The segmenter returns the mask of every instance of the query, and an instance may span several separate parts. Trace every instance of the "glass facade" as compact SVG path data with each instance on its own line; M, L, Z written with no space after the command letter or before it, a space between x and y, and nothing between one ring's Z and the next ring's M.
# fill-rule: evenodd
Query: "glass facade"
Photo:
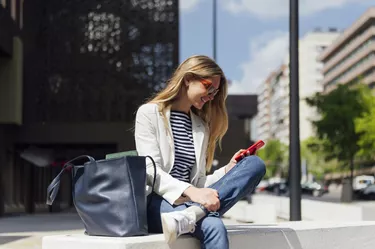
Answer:
M126 122L134 120L134 113L139 105L152 93L164 86L178 62L178 1L91 1L76 1L51 0L40 4L27 0L24 7L25 51L24 103L25 123L84 122Z

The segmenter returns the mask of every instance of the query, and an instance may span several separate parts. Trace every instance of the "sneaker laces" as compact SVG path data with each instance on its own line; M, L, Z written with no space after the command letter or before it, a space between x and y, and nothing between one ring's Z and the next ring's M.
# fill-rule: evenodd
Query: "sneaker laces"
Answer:
M195 230L195 218L192 214L188 213L175 213L174 217L176 220L178 224L178 235L184 234L187 233L193 233Z

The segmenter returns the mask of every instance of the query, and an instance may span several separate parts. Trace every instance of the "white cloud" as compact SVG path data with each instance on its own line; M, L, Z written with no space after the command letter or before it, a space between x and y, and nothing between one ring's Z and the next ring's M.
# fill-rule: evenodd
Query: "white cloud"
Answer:
M202 1L198 0L179 0L179 6L180 10L187 12L191 11Z
M267 32L254 39L250 42L250 59L240 66L243 72L242 80L233 80L229 88L229 94L243 94L256 93L256 90L260 83L262 83L272 71L276 70L278 66L280 66L288 54L289 38L288 32L278 31L273 32Z
M262 19L267 18L274 18L285 17L289 15L289 0L225 0L223 2L226 9L232 13L249 12ZM346 5L350 3L362 4L369 3L374 0L307 0L301 0L299 4L300 15L305 16L310 15L323 10L330 9L338 8Z

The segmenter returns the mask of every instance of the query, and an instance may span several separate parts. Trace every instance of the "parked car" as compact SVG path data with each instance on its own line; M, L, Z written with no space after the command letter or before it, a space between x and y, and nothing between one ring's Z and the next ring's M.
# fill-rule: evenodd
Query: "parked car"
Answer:
M307 195L313 195L311 196L319 197L329 192L328 187L321 184L317 182L307 182L305 183L301 183L301 193ZM287 181L283 179L281 179L281 180L268 185L265 189L266 191L271 192L276 195L289 195L289 185Z
M358 176L354 177L353 182L353 190L355 191L359 191L366 188L367 187L374 184L375 182L375 178L374 176L366 175L360 175L362 176Z
M270 181L269 180L269 184L265 188L266 191L271 192L276 195L285 195L289 192L288 189L288 185L286 180L284 179L276 179L278 180Z
M373 200L375 200L375 184L372 184L356 192L358 199Z
M326 186L322 185L317 182L306 182L308 183L303 183L301 184L301 188L302 194L306 194L311 195L315 197L319 197L326 193L328 193L328 186Z
M262 192L267 190L266 189L269 185L269 184L268 180L261 180L259 184L257 185L256 189L256 193Z

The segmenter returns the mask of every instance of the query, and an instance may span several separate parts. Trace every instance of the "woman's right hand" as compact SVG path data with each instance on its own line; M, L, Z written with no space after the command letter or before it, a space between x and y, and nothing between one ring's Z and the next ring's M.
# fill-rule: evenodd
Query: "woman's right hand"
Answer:
M191 201L198 203L204 206L208 211L212 212L216 212L220 207L220 203L219 196L217 190L209 188L198 188L191 186L184 191L184 194L189 197Z

